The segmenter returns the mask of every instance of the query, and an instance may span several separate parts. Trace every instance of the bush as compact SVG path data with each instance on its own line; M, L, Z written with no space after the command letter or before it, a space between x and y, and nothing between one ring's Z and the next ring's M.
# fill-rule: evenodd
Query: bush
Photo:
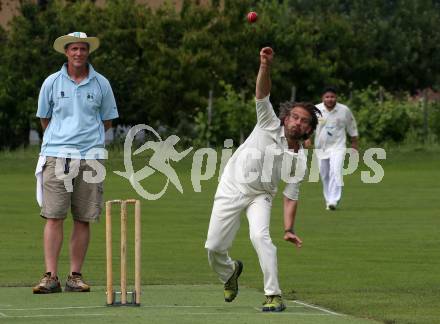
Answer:
M399 97L394 96L379 86L375 85L360 91L354 91L351 100L346 101L354 113L358 126L360 137L364 143L379 144L387 142L394 143L398 143L402 142L409 137L414 141L423 141L424 134L423 127L423 107L419 103L410 101L407 96Z
M190 140L195 135L191 122L195 119L199 129L198 137L219 145L224 138L233 137L237 143L248 134L253 124L253 92L258 65L258 52L262 46L272 46L277 54L272 71L273 87L271 97L275 105L291 96L292 85L296 86L299 101L311 101L325 84L334 84L346 91L351 83L360 90L375 81L394 91L410 91L440 84L440 34L437 25L440 13L429 0L422 4L417 0L388 2L376 1L372 3L361 0L346 1L334 0L323 1L233 0L212 0L210 5L199 5L200 1L184 0L181 12L169 2L155 11L132 0L108 0L105 6L98 6L92 1L42 1L21 0L21 15L14 18L7 32L0 28L0 148L13 148L27 143L29 129L40 127L35 115L39 90L44 79L59 69L66 58L52 50L52 44L58 36L80 30L100 38L103 46L90 57L94 67L109 79L113 88L121 117L114 123L160 125L170 132ZM404 100L399 101L387 93L379 106L377 87L371 87L357 92L352 108L359 109L361 135L374 142L391 141L402 141L413 122L419 123L418 110ZM214 91L218 99L215 108L220 116L216 116L209 129L202 127L209 90ZM253 24L246 23L246 14L251 8L260 13L258 22ZM432 127L438 135L438 109L434 107ZM416 16L413 12L424 12Z
M440 138L440 102L434 102L429 105L429 127L431 135L435 136L435 140L437 140L437 143Z
M200 110L195 117L195 128L197 136L195 145L204 146L208 144L212 146L218 147L222 147L225 139L232 139L235 145L241 144L250 133L255 125L256 121L255 101L253 99L245 100L246 96L244 92L238 93L228 84L224 82L219 82L224 92L220 97L214 98L210 123L207 110Z

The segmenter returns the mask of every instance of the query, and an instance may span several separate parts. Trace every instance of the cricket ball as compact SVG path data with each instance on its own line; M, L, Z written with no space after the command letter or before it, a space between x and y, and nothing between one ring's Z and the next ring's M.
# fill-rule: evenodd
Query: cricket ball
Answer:
M247 19L249 23L255 23L257 21L258 17L257 13L253 11L252 11L247 14Z

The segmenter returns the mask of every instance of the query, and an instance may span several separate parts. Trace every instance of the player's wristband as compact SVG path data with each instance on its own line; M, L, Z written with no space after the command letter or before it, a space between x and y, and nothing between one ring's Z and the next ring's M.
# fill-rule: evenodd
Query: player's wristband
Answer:
M289 229L287 229L283 232L286 233L290 233L295 235L295 233L293 229L291 228Z

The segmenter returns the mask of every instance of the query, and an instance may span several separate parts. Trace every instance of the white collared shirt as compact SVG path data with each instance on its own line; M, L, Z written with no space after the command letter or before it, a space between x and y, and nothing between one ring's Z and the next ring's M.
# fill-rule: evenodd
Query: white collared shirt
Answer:
M247 139L234 153L228 162L221 177L220 185L231 186L238 189L245 195L250 195L268 193L273 196L276 194L279 182L282 179L288 182L283 193L287 197L293 200L298 200L299 184L304 178L307 167L306 162L307 160L302 145L297 153L289 150L287 140L284 134L284 126L280 126L280 120L276 115L269 100L269 96L262 99L256 99L257 124Z
M338 103L335 106L330 112L325 106L323 102L315 106L322 112L322 117L318 116L319 122L315 132L315 148L320 149L324 152L329 150L346 148L346 133L352 137L358 136L358 133L356 121L350 109L345 105Z

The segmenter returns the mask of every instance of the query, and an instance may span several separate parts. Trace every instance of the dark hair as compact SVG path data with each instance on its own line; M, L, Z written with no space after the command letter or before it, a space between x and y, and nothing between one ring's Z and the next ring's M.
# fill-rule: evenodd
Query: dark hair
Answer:
M321 95L323 95L328 92L330 92L336 94L337 94L337 88L334 86L327 86L323 88Z
M280 125L284 126L284 120L290 113L293 108L298 107L302 108L308 112L311 117L310 122L311 129L310 132L304 135L303 140L307 139L312 135L316 128L318 123L318 113L321 117L322 115L319 109L315 107L312 103L303 102L288 101L280 104L279 113Z

